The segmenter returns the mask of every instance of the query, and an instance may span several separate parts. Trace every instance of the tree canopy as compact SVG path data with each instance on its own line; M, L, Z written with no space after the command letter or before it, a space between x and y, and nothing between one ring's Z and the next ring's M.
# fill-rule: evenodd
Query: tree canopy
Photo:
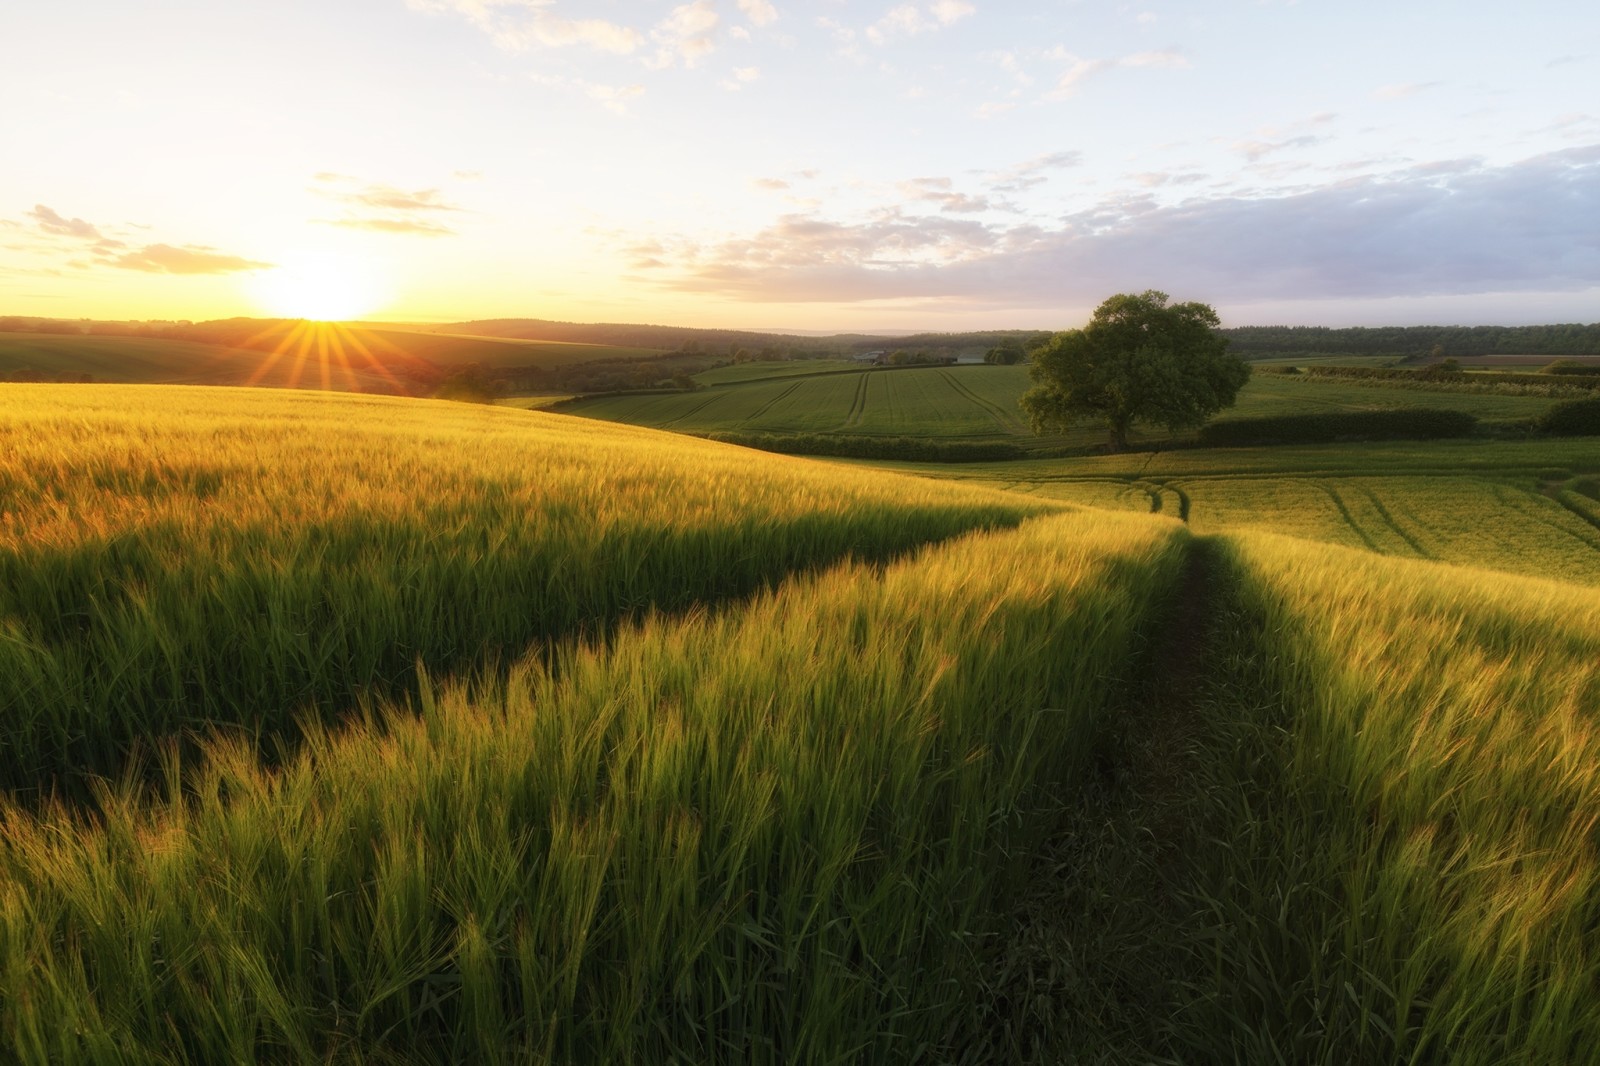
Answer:
M1220 321L1213 307L1196 301L1169 305L1166 293L1150 290L1140 294L1117 294L1100 304L1087 327L1058 333L1034 355L1030 373L1035 385L1020 400L1036 432L1061 431L1082 420L1103 420L1109 432L1109 446L1114 450L1126 449L1128 429L1136 421L1162 424L1174 431L1199 426L1210 416L1232 404L1251 371L1242 360L1227 353L1228 340L1216 333Z

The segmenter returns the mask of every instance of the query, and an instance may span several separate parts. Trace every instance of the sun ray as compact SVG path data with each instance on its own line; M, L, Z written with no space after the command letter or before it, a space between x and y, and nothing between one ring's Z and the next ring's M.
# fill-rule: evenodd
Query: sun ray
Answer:
M348 391L356 392L365 391L350 363L349 352L343 337L344 329L337 324L330 324L326 328L330 338L330 345L341 369Z
M289 374L286 384L288 388L299 388L302 373L313 343L312 329L310 323L305 323L299 333L298 345L294 357L294 362Z
M332 391L330 358L329 331L330 327L325 323L318 323L313 329L314 336L317 344L317 360L320 374L321 391Z
M361 339L359 331L343 325L333 327L340 332L349 345L357 351L366 361L367 369L378 374L401 392L407 391L405 386L373 352Z
M284 335L246 381L247 386L258 385L288 351L297 336L305 327L305 323L297 323L285 330ZM272 332L270 328L257 335L257 338L265 337Z

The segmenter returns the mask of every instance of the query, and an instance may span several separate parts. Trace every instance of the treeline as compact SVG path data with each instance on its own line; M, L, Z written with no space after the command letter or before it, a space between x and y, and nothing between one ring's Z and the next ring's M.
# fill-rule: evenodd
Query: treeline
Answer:
M1222 330L1235 354L1247 357L1253 354L1317 354L1394 355L1404 357L1466 356L1503 354L1600 355L1600 323L1526 326L1432 326L1335 328L1302 326L1260 326L1236 327Z
M1480 431L1478 417L1462 411L1418 407L1381 410L1327 412L1219 420L1200 427L1196 442L1203 447L1231 447L1328 443L1347 441L1426 440L1472 437ZM1492 435L1531 433L1549 436L1600 436L1600 397L1557 402L1533 418L1482 427Z
M1457 367L1433 366L1417 369L1353 366L1309 366L1305 367L1259 367L1256 371L1274 374L1375 381L1438 383L1477 383L1497 385L1522 385L1555 386L1565 389L1600 389L1600 367L1581 367L1577 370L1548 368L1534 373L1501 372L1469 373Z
M160 320L138 321L40 318L25 316L0 316L0 332L31 333L48 335L113 336L186 341L236 347L267 331L288 329L294 324L294 320L237 318L197 323L185 320Z
M575 364L508 366L487 367L474 363L440 369L440 384L448 382L457 387L474 388L489 396L561 392L584 393L610 393L670 389L691 390L703 387L691 375L729 364L729 359L678 353L666 353L654 357L599 360Z
M1348 411L1219 420L1202 426L1198 434L1199 445L1210 447L1247 446L1265 444L1327 443L1352 440L1428 440L1471 436L1479 423L1474 415L1458 411L1427 408L1403 408L1387 410Z
M439 333L664 349L694 354L716 354L737 358L742 351L755 358L811 358L848 357L879 349L911 352L933 361L978 355L998 347L1026 351L1049 339L1051 330L993 330L956 333L924 333L902 336L843 333L814 337L779 333L669 326L604 323L576 323L534 319L499 319L463 322L428 328Z

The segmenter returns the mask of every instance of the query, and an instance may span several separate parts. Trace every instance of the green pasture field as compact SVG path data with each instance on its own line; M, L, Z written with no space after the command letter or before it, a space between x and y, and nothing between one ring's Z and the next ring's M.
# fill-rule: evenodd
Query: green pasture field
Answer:
M1600 471L1600 444L1573 438L1559 441L1439 441L1184 450L1051 460L955 465L875 464L881 466L1094 507L1155 512L1183 517L1197 533L1217 533L1250 528L1396 555L1600 584L1600 508L1584 490Z
M873 436L932 435L946 438L987 439L1022 435L1025 426L1015 400L1026 386L1026 374L1015 367L953 367L873 370L806 377L761 378L750 383L711 388L695 392L641 396L598 397L567 408L569 413L695 433L735 430L780 433L834 432Z
M1600 1061L1600 856L1593 846L1600 774L1600 450L1591 441L1459 441L1156 452L954 466L817 462L549 412L397 398L250 389L10 384L0 389L0 1059L57 1062L679 1063L904 1062L1586 1063ZM684 399L761 391L768 418L796 417L799 388L854 382L861 422L982 408L976 367L711 387Z
M848 360L817 360L758 361L713 368L694 375L694 380L707 386L737 384L787 377L852 371L861 369L861 364Z
M820 433L867 436L922 437L955 440L1007 440L1027 446L1089 448L1103 443L1104 431L1090 423L1061 436L1034 438L1017 402L1030 383L1026 366L979 366L870 370L794 378L804 363L750 364L708 372L739 371L735 376L718 378L723 384L695 392L593 397L563 408L568 413L695 434L736 431L779 434ZM1261 374L1251 378L1226 418L1423 406L1464 411L1491 423L1534 418L1552 403L1549 398L1370 387L1342 380ZM1135 444L1167 441L1172 436L1162 427L1136 426L1130 438ZM782 367L783 375L767 375L768 367Z

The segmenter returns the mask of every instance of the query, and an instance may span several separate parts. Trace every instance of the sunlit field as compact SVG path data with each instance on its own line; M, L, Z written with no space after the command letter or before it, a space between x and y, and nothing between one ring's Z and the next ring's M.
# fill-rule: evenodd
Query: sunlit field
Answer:
M85 377L103 383L238 385L405 395L417 388L415 368L475 364L487 367L557 366L601 360L644 358L659 354L649 349L475 337L326 322L264 321L215 324L216 342L107 335L0 333L0 378L76 381Z
M0 1045L15 1062L1320 1062L1588 1062L1600 1044L1600 876L1591 853L1600 669L1600 456L1582 439L1247 448L885 469L780 456L593 419L477 404L258 389L6 384L0 394L0 777Z
M1250 534L1225 541L1232 610L1220 652L1233 658L1232 676L1209 694L1219 720L1205 773L1214 832L1231 843L1209 859L1205 903L1220 928L1212 956L1223 978L1206 1010L1216 1041L1246 1062L1594 1062L1600 1027L1593 991L1600 976L1600 870L1593 847L1600 767L1600 595L1595 589L1315 546L1279 536Z
M813 464L585 420L432 401L273 392L97 386L11 385L5 390L0 471L6 503L0 522L0 662L5 784L46 789L58 773L116 772L134 742L192 726L230 722L268 739L310 714L346 712L370 695L403 693L423 670L452 672L515 660L537 642L602 630L645 609L675 610L749 593L794 571L853 557L878 559L973 528L1013 524L1042 506L1017 497L866 473L843 477Z
M416 402L246 393L33 387L7 396L11 494L8 676L42 681L8 711L17 778L193 733L197 747L154 794L130 782L62 807L19 790L3 832L4 1027L24 1059L177 1052L191 1060L362 1055L636 1061L688 1056L824 1059L945 1039L974 975L973 937L993 934L997 905L1050 820L1022 816L1050 806L1091 761L1095 736L1178 562L1178 524L1082 512L959 540L878 570L871 562L965 530L1012 526L1041 507L1018 497L827 467L571 419ZM511 669L416 685L416 700L392 704L370 693L414 655L435 672L480 665L496 653ZM327 704L367 706L356 723L326 730L306 704L320 684ZM45 632L64 602L94 605L80 632ZM273 769L250 738L274 730L298 738ZM716 600L751 591L754 602L717 609Z

